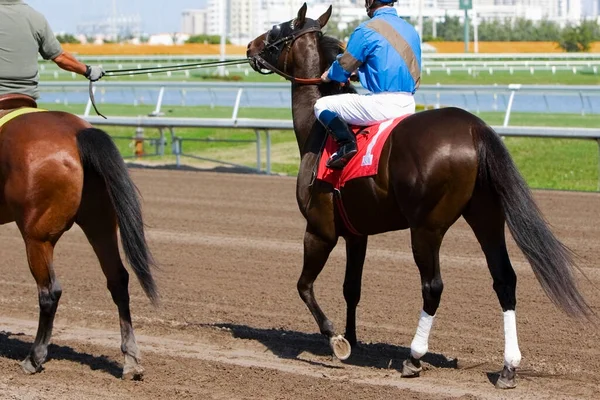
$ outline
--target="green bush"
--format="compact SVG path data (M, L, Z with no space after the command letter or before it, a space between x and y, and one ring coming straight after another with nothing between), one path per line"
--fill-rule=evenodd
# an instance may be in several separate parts
M79 44L80 42L74 35L70 34L58 34L60 35L56 35L56 39L62 44L66 43L71 44Z
M589 51L592 43L598 36L598 26L596 23L589 21L584 21L580 26L567 26L563 31L558 42L559 47L568 52L576 52Z
M209 35L201 34L203 35L198 35L190 36L190 37L186 42L186 43L195 44L220 44L221 39L221 35ZM231 43L228 39L225 43L229 44Z

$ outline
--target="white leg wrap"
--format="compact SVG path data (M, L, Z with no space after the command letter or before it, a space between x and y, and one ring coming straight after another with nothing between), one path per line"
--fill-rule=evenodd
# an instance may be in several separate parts
M521 359L521 353L518 344L516 324L516 316L514 310L511 310L503 312L504 320L505 347L504 356L505 365L510 368L516 368L519 366Z
M425 311L421 311L420 317L417 330L413 340L411 344L411 356L416 359L420 359L422 357L427 353L428 349L428 342L429 336L433 323L435 316L428 315Z

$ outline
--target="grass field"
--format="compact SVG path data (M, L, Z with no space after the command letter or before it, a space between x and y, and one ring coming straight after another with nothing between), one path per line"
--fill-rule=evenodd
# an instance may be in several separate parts
M438 84L501 85L515 83L524 84L596 85L600 83L600 73L594 74L592 70L579 68L576 73L569 71L556 71L555 75L551 71L537 70L532 74L528 71L514 71L512 75L507 71L494 70L492 74L486 69L470 74L466 71L452 70L450 74L443 71L432 71L428 74L424 70L422 76L422 84ZM277 75L261 75L253 71L245 75L245 70L251 68L245 65L238 69L233 67L229 69L229 76L221 79L215 75L215 69L192 71L187 79L183 72L178 72L168 77L166 73L155 73L150 76L146 75L138 75L119 77L105 77L104 80L135 81L155 81L159 80L170 81L217 81L222 80L248 82L285 82L285 80ZM48 81L73 81L70 73L61 72L55 80L52 75L42 75L42 79ZM117 69L117 65L108 64L103 66L106 70ZM46 71L56 71L56 67L48 66ZM79 76L74 79L84 79Z
M594 141L566 139L506 138L505 142L517 164L530 186L540 188L594 191L598 189L598 146ZM199 156L229 161L252 167L255 166L256 148L254 143L184 142L184 151ZM600 115L548 114L513 113L511 117L511 125L538 126L600 127ZM272 166L273 172L293 175L297 174L299 163L299 154L293 131L273 131L272 136ZM234 139L251 140L255 139L255 132L247 130L202 129L177 129L176 134L182 138L221 139ZM164 107L165 116L182 117L197 117L230 118L232 111L229 107L174 107ZM291 119L291 110L285 109L241 108L239 117ZM149 114L154 106L126 106L102 104L100 110L108 116L115 115L133 116ZM478 114L483 120L492 125L502 124L503 113L488 112ZM69 106L48 104L41 107L81 114L84 108L81 104ZM131 140L116 140L120 150L124 156L132 156L134 152ZM133 137L134 128L106 128L111 135ZM165 163L173 163L174 156L167 156L160 160L149 158ZM147 130L145 136L158 138L158 132ZM195 164L194 160L183 158L184 163ZM265 159L263 144L263 160Z

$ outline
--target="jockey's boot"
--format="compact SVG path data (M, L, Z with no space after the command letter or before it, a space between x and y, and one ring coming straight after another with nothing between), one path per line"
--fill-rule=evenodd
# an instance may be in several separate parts
M327 131L329 132L339 146L337 151L330 157L326 164L328 168L335 169L343 169L349 161L357 152L356 138L347 125L342 119L335 115L326 126Z

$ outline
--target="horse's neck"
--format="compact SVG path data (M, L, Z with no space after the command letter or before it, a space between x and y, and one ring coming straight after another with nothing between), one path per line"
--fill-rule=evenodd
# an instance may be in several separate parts
M320 125L316 125L316 118L314 114L314 103L322 96L317 86L313 85L294 85L292 88L292 109L294 129L301 157L302 158L308 153L314 153L320 150L315 148L314 139L315 135L311 135L314 129L322 129Z

